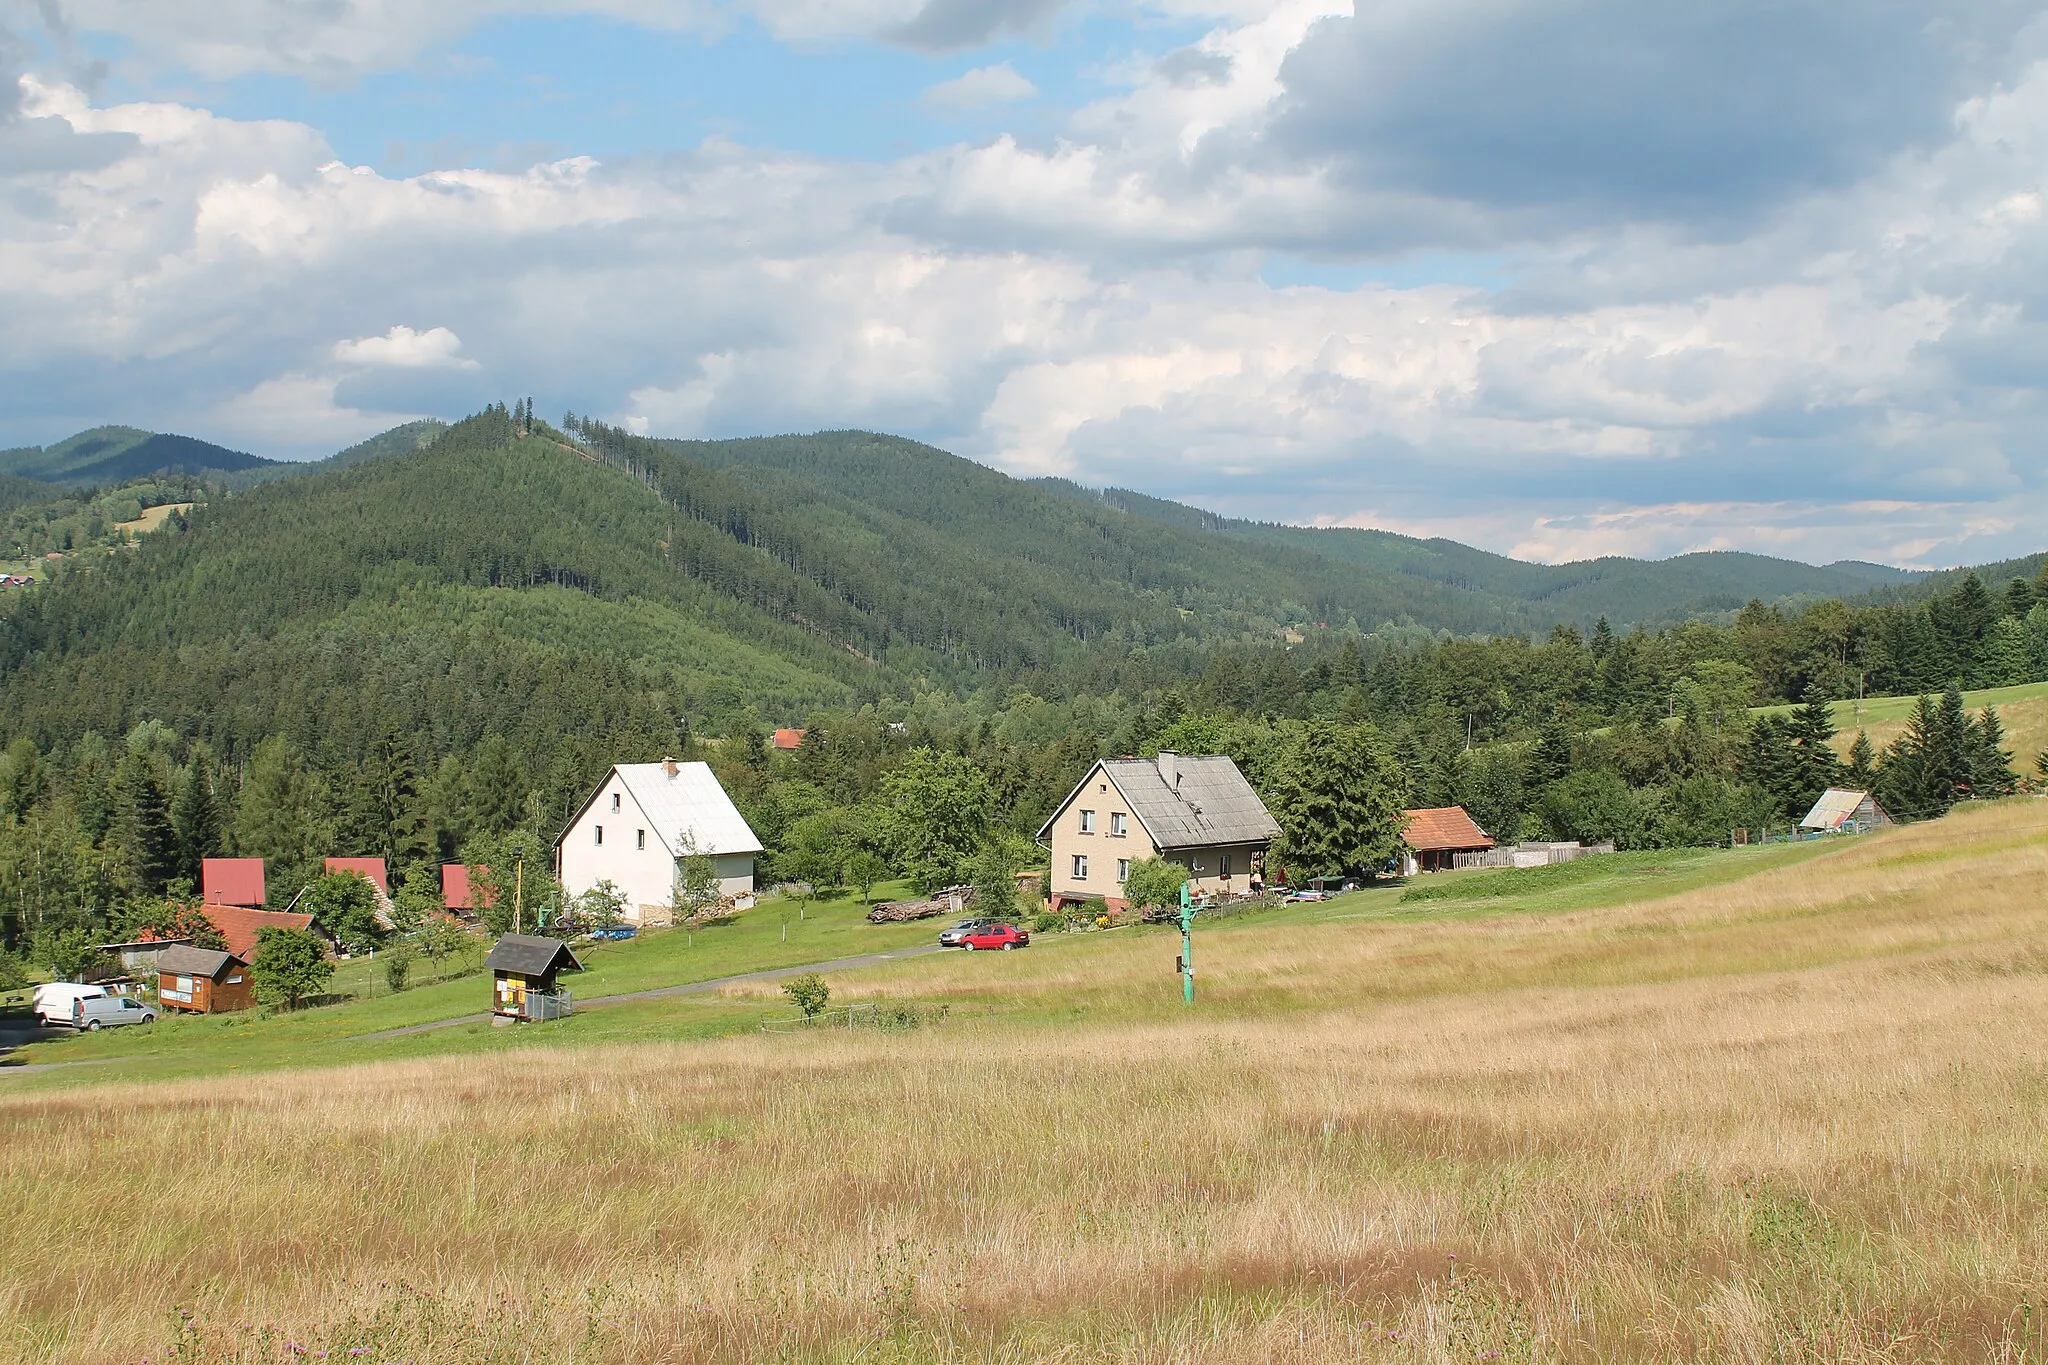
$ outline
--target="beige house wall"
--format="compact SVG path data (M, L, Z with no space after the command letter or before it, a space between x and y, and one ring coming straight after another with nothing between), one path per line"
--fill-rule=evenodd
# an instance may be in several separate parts
M1118 861L1138 862L1156 855L1157 849L1101 767L1093 770L1079 793L1054 822L1049 837L1052 858L1050 898L1099 898L1121 904L1123 897ZM1078 856L1087 858L1087 875L1075 876L1073 859ZM1093 811L1093 833L1082 832L1083 811ZM1121 836L1112 835L1113 816L1122 816L1126 832Z

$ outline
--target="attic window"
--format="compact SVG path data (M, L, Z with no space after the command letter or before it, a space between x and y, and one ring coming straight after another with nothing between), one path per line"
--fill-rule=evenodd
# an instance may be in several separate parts
M601 825L593 826L594 830L594 842L598 845L602 845L604 831Z
M618 793L613 793L611 799L611 809L615 814L621 810L621 795Z
M643 828L636 831L636 848L643 851L646 847L646 832Z

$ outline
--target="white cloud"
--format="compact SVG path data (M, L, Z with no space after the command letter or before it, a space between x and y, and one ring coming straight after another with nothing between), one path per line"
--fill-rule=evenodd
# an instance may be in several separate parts
M1038 89L1030 80L1014 70L1007 61L970 70L957 77L932 85L924 91L922 99L927 108L944 113L972 112L1011 104L1032 98L1038 94Z
M422 332L399 323L381 335L337 342L331 351L335 360L348 364L405 368L445 368L478 369L478 363L460 356L461 340L447 327L435 327Z
M1784 196L1760 226L1724 233L1656 216L1566 225L1419 189L1365 184L1340 164L1284 155L1268 137L1291 97L1286 62L1331 10L1329 0L1291 0L1235 18L1167 60L1133 64L1126 84L1041 147L1010 137L885 164L834 163L722 144L610 166L575 157L513 173L462 171L397 178L339 164L317 131L285 121L244 122L169 103L100 106L56 82L24 84L24 111L83 136L120 136L115 156L5 171L0 207L0 381L16 419L74 427L121 418L298 453L338 449L379 421L526 394L663 434L702 435L854 425L906 432L1024 473L1060 472L1284 519L1368 517L1547 558L1721 547L1935 562L2031 550L2047 517L2048 328L2035 321L2048 267L2038 168L2048 156L2048 67L2022 67L1965 101L1945 143L1900 147L1858 178ZM1256 272L1266 252L1408 238L1517 244L1521 282L1500 294L1462 287L1267 288ZM897 23L921 9L877 3L860 22Z

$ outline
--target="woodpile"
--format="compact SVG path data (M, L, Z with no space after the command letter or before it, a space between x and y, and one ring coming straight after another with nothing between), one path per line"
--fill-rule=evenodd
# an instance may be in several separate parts
M873 924L914 921L948 914L959 914L971 907L976 899L975 889L970 885L947 887L931 899L882 902L872 907L867 917Z

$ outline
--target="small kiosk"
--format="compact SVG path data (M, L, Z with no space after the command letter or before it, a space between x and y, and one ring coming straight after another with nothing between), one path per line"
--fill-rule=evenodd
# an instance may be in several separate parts
M566 943L556 939L531 935L507 934L498 941L485 962L493 975L492 1015L513 1021L537 1021L564 1017L573 1012L573 999L569 991L557 988L556 979L560 971L582 971L581 965Z

